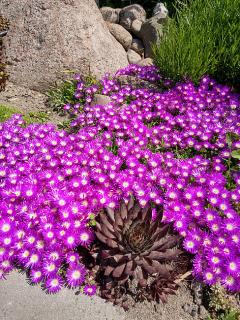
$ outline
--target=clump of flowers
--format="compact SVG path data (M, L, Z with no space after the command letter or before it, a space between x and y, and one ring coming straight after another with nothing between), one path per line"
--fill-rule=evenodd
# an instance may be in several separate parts
M145 80L154 83L158 82L161 78L161 77L156 66L147 66L143 67L136 65L133 64L119 70L116 74L117 77L122 75L133 76L141 80Z
M33 282L44 282L49 292L57 292L64 283L70 286L83 286L86 294L95 293L95 288L76 250L77 246L90 246L94 238L91 222L101 209L108 207L113 209L117 207L121 199L127 202L131 193L143 207L149 202L162 207L164 223L173 223L174 229L184 238L183 247L194 255L194 275L208 284L220 282L231 291L240 291L240 262L239 258L240 242L239 215L240 179L238 163L231 156L232 150L239 148L240 140L239 96L232 93L228 87L220 85L207 77L203 78L198 88L191 82L181 83L163 92L143 88L135 89L128 85L120 85L118 79L119 74L133 75L151 81L158 81L160 77L155 67L130 66L111 77L105 76L99 85L88 87L79 79L74 97L80 99L84 93L85 105L81 108L77 105L68 105L65 109L77 116L70 125L78 131L74 134L56 130L52 125L31 125L24 128L22 118L17 115L0 126L0 223L0 277L2 278L17 265L27 269ZM111 104L89 106L96 91L111 97Z
M79 166L77 159L81 152L76 150L72 142L75 138L63 131L58 131L51 125L31 125L27 127L22 127L23 121L20 115L16 115L10 120L0 125L0 195L1 199L0 210L0 277L3 278L16 266L26 269L29 274L30 281L34 283L43 282L48 292L53 293L58 292L64 284L74 288L81 286L88 295L95 291L85 267L81 262L81 258L75 250L77 246L89 246L95 238L89 223L92 211L88 205L89 199L83 188L88 178L88 172Z
M79 135L93 128L98 129L97 138L105 149L111 150L120 166L107 169L107 174L119 197L126 199L131 191L143 207L149 201L163 206L165 223L173 222L175 228L184 238L184 249L194 254L194 275L209 284L220 281L228 290L239 291L239 209L238 205L240 196L239 167L231 157L231 150L239 148L240 132L239 95L232 93L229 87L218 84L206 75L197 88L192 82L180 83L162 93L144 88L134 89L129 85L119 86L118 75L131 75L149 81L158 81L160 77L155 67L142 67L131 65L117 73L114 78L106 80L107 92L103 89L102 93L111 96L111 103L104 106L85 106L84 112L79 115L72 125L79 128ZM167 87L173 85L168 81L162 80ZM107 203L105 204L115 207L117 202ZM234 139L229 142L229 135Z

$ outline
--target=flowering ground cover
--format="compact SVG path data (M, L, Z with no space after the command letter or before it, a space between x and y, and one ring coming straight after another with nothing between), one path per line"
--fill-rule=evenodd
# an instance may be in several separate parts
M183 239L183 248L193 255L193 273L196 278L210 285L219 282L233 293L240 291L240 243L239 214L240 180L239 166L240 130L239 95L231 92L230 88L216 83L206 76L197 87L191 81L174 85L167 81L163 81L155 67L141 67L133 65L119 71L114 77L105 76L99 85L86 86L81 77L77 75L75 97L80 103L66 105L65 109L75 117L71 124L73 133L56 129L52 124L33 124L25 126L21 116L17 115L0 125L0 228L0 275L3 279L14 267L18 266L27 270L31 283L42 283L49 292L56 293L64 285L71 287L81 287L86 294L94 294L96 290L92 273L88 271L80 254L93 243L95 218L103 208L116 209L122 199L127 202L132 194L143 208L151 202L153 219L157 219L160 209L163 223L170 223ZM135 89L128 85L120 85L117 78L121 75L131 75L153 83L162 81L167 89L162 92L144 88ZM111 96L111 104L90 106L96 92Z

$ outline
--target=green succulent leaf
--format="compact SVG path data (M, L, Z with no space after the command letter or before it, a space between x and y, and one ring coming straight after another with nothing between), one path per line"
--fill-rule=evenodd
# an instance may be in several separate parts
M232 151L231 156L236 159L240 160L240 149Z
M239 136L235 133L231 132L227 132L226 137L226 141L229 147L230 146L233 144L231 143L239 139Z

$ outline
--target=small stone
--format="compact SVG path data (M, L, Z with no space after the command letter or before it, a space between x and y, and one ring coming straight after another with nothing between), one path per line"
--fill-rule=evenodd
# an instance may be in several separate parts
M132 43L130 48L139 54L142 55L144 54L144 47L143 42L139 39L133 39Z
M98 105L106 105L111 102L111 98L108 96L100 94L95 94L92 103L91 101L91 106Z
M194 299L194 303L197 305L201 305L202 301L203 300L199 297L195 297Z
M117 12L118 18L120 15L120 11L121 13L122 8L115 8L116 14ZM119 23L119 22L120 21L116 22Z
M189 303L187 303L182 306L182 307L185 312L189 313L191 307Z
M112 23L109 23L107 24L110 32L115 38L124 48L126 50L128 50L130 47L132 43L132 35L125 29L120 25Z
M196 317L198 314L198 308L195 304L192 308L192 309L190 313L192 317Z
M127 52L127 57L130 64L134 64L138 63L141 59L141 56L133 50L131 49L130 48Z
M130 31L135 35L138 36L139 33L141 29L143 22L140 20L137 19L133 20L133 21L131 25Z
M206 309L203 305L200 305L198 309L198 312L201 318L205 318L208 314L207 310Z
M158 2L154 8L153 13L153 15L156 15L160 13L166 16L165 17L169 16L168 15L168 11L164 4L165 3L160 2L159 3Z
M100 11L103 17L103 19L107 22L114 23L118 23L119 21L119 11L117 11L117 10L110 7L103 7L99 9L101 10Z
M137 64L141 66L149 66L153 65L153 59L151 58L147 58L140 60Z
M191 287L194 303L198 305L201 305L203 296L203 291L202 284L197 281L193 281L191 285Z
M119 22L125 29L130 30L132 23L135 19L137 19L143 22L146 20L146 12L143 7L137 4L133 4L125 7L121 10L119 18Z

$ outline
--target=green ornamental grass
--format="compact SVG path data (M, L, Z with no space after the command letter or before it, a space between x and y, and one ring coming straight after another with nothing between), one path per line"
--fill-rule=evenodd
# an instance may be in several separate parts
M160 44L154 46L154 59L162 74L177 81L187 78L191 78L196 84L204 74L208 74L221 81L233 83L239 83L240 79L240 0L192 0L187 6L186 2L178 5L177 14L175 18L169 20L165 27L165 34Z

